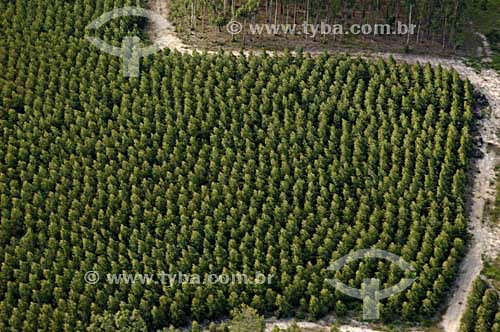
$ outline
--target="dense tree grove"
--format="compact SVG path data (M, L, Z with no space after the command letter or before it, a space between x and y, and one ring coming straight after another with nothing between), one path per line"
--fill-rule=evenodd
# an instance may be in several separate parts
M500 332L500 317L499 296L496 290L488 287L488 285L484 280L477 278L473 283L472 289L467 300L467 307L461 319L460 332Z
M341 315L361 308L361 302L337 292L324 279L334 276L325 269L340 257L356 249L381 248L401 256L415 267L418 279L409 289L382 302L383 319L416 320L434 315L456 274L467 235L464 196L473 122L471 85L459 79L457 73L443 68L329 55L239 56L216 54L183 55L167 50L142 59L140 78L123 78L121 59L101 52L85 39L85 26L106 11L126 5L144 5L138 0L27 0L0 1L0 21L4 37L0 41L0 140L0 331L73 331L98 330L132 324L139 330L153 330L219 318L245 303L264 314L318 317L332 310ZM106 273L248 273L258 272L275 275L272 284L183 285L106 283L86 284L83 276L89 270ZM408 274L386 261L369 259L354 261L334 275L357 289L365 277L378 277L384 289ZM143 20L129 18L110 21L96 33L119 46L126 34L140 34Z

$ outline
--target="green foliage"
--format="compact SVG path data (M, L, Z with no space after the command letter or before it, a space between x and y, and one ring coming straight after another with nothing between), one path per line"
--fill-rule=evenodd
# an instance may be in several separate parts
M467 300L467 307L461 319L460 332L486 332L493 331L497 328L494 327L500 308L498 304L499 299L499 295L497 291L488 287L488 285L484 280L477 278L473 283L471 291Z
M191 330L189 331L194 332L202 332L202 329L198 322L194 321L193 321L191 326Z
M286 332L301 332L301 331L296 321L292 321L291 325L286 329Z
M500 332L500 307L494 319L494 323L492 327L492 332Z
M495 200L493 205L491 219L492 217L493 222L500 223L500 176L497 175L496 196L495 195ZM496 168L496 170L497 174L500 174L500 166L499 164Z
M360 301L343 295L326 283L328 265L353 250L374 247L400 255L416 268L418 279L411 289L383 302L385 314L417 320L431 316L444 299L464 251L467 225L464 207L468 162L471 152L471 87L453 71L414 64L397 63L392 59L375 62L343 55L298 55L237 57L224 53L183 55L168 49L141 60L140 78L123 78L121 58L100 52L85 39L85 25L108 9L144 3L130 0L62 1L0 1L0 18L5 36L0 42L0 142L0 331L86 331L88 327L107 329L120 317L132 317L133 328L153 330L221 318L242 304L251 306L236 316L249 320L257 314L298 315L316 317L333 310L340 316L360 309ZM229 272L274 274L272 284L172 284L108 283L107 274L162 272L206 275ZM350 263L334 276L358 289L364 278L377 276L385 287L395 285L405 274L389 262L365 259ZM141 19L112 20L94 33L117 43L143 26ZM85 284L85 272L93 270L102 276L98 284ZM252 327L259 329L262 321L258 315ZM127 303L128 314L122 311L121 302Z
M121 310L113 314L109 312L105 312L99 315L92 315L90 324L87 328L87 332L107 332L111 331L122 332L147 332L147 327L138 310L129 311L125 309L126 310Z
M265 328L265 325L263 317L258 315L257 311L250 307L246 306L242 306L242 307L233 311L230 326L230 332L263 332Z
M330 332L340 332L340 329L336 326L332 325L330 329Z
M495 259L491 259L484 257L483 258L483 267L482 274L486 277L492 282L493 286L497 288L498 291L500 291L500 257L496 257Z

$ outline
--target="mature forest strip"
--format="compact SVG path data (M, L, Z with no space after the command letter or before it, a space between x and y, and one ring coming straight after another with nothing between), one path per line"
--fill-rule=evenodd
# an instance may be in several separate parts
M479 0L447 0L441 1L425 0L421 1L379 0L355 0L349 1L333 0L235 0L206 1L202 0L168 0L168 4L171 14L170 18L180 26L186 25L193 29L204 31L209 25L222 27L230 21L236 19L243 22L285 24L301 24L305 22L316 24L323 22L330 24L388 24L395 27L398 22L417 25L417 33L413 36L402 36L404 43L418 45L419 41L426 40L439 43L444 47L456 48L463 46L467 7L478 7L485 11L488 7L487 1ZM379 38L374 36L366 38Z

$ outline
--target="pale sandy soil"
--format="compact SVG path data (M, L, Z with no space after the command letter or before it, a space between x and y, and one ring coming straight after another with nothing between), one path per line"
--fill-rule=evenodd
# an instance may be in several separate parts
M318 321L314 322L304 322L298 321L296 325L305 332L321 332L319 331L329 332L332 325L335 321L334 317L330 315ZM384 331L384 329L380 329L369 327L369 324L360 322L358 321L352 320L348 325L344 324L340 325L334 325L342 332L377 332ZM294 320L292 319L283 319L279 320L273 319L267 319L266 322L266 327L265 332L272 332L273 327L278 326L281 330L289 327L293 324ZM406 331L417 332L421 332L421 330L414 328Z
M192 53L191 49L180 40L177 36L173 27L161 30L156 27L149 21L150 26L148 26L147 31L152 41L158 44L162 49L167 48L181 52ZM167 19L167 14L166 1L158 0L150 0L148 4L150 10L161 15Z
M482 70L479 74L464 64L462 60L419 55L359 52L351 55L357 55L368 58L387 58L391 56L398 61L405 61L409 63L429 63L434 66L440 65L445 68L454 68L463 79L469 79L476 89L482 92L487 98L491 108L491 115L480 122L480 132L484 143L480 150L484 153L484 157L476 161L477 172L474 176L471 198L469 204L470 231L473 236L470 247L460 267L460 273L453 287L447 310L442 318L441 326L448 332L457 332L460 320L465 308L466 298L471 288L472 282L479 274L482 268L481 256L485 254L492 257L497 255L500 250L500 228L483 223L483 210L486 200L493 200L495 193L494 184L495 174L494 170L498 157L488 145L500 147L500 139L497 135L500 130L500 78L494 70ZM198 50L184 44L176 35L174 29L168 29L156 34L151 33L155 27L150 27L150 35L153 41L164 47L184 53L191 53ZM166 17L166 9L164 0L150 0L150 9ZM291 324L292 320L279 320L266 323L266 331L271 331L274 325L285 328ZM305 328L313 328L328 331L329 325L322 325L322 323L298 322L299 326ZM351 332L364 332L375 331L363 326L342 326L340 331ZM486 39L482 35L484 49L489 53L489 46ZM314 55L321 52L316 50L310 53ZM250 51L244 51L244 55L249 55ZM235 56L241 53L234 51ZM260 54L259 50L253 54Z
M318 332L322 331L329 332L332 324L335 320L332 316L328 316L323 319L316 322L304 322L298 321L297 324L299 328L304 329L304 331L311 331ZM379 330L370 328L365 324L355 321L354 321L349 325L336 325L340 331L345 332L377 332L381 330ZM272 332L273 327L277 326L281 329L285 329L291 326L294 321L293 319L287 319L277 320L271 319L266 321L266 327L265 332Z

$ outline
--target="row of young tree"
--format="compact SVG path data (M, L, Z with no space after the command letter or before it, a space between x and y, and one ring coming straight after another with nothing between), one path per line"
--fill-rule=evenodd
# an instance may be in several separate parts
M389 24L395 28L398 21L405 24L413 24L417 27L414 36L404 36L406 43L418 44L422 40L428 40L440 43L444 46L458 47L463 43L463 35L466 18L467 6L477 6L486 10L488 6L487 0L448 0L440 1L428 0L424 1L406 0L251 0L218 0L214 1L198 0L171 0L168 5L171 13L171 18L179 24L188 24L190 28L205 31L205 27L210 24L222 26L233 19L262 23L287 24L301 24L305 22L312 24L318 24L322 22L329 24Z
M196 321L192 322L188 329L191 332L201 332L205 331L212 332L264 332L265 326L264 317L258 314L256 310L247 306L243 306L240 308L235 308L231 313L231 319L229 322L225 321L218 324L212 321L209 325L203 326ZM107 311L99 316L94 316L90 324L87 329L88 332L148 332L147 326L140 314L138 310L131 311L127 309L122 309L113 314ZM160 332L180 332L181 330L171 326L157 331ZM288 332L300 332L296 324L293 324L291 328L286 330Z
M461 319L460 332L500 332L500 318L499 295L497 290L489 287L486 281L485 281L479 277L473 281L472 289L467 300L467 307Z
M377 276L385 289L409 274L389 262L367 259L349 264L335 274L325 270L331 263L353 250L375 247L401 256L415 267L419 279L407 290L383 302L381 309L384 320L402 319L414 321L434 314L456 275L467 235L464 205L473 121L471 84L462 81L454 70L396 63L392 60L375 62L341 55L249 56L195 54L183 55L168 50L143 59L140 78L124 78L120 58L98 52L75 27L102 14L100 10L142 3L122 0L0 2L1 22L7 37L1 41L0 60L5 69L0 74L1 141L0 166L0 331L84 331L107 315L126 312L140 317L149 330L220 318L244 303L265 314L319 317L332 310L341 317L352 311L360 312L361 303L335 290L325 279L335 277L358 289L364 278ZM93 270L103 277L110 273L230 274L240 272L251 276L256 272L275 275L272 284L121 284L85 284L84 273ZM117 43L130 31L138 31L141 22L116 20L96 33Z

